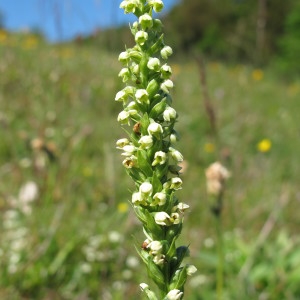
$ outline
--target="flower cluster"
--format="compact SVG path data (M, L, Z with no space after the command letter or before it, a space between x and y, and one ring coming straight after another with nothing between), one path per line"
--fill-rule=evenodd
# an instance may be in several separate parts
M123 0L120 6L127 13L132 13L138 18L130 27L136 43L133 48L128 48L119 55L119 60L124 66L118 74L126 86L116 94L115 101L122 103L123 109L119 114L117 120L126 130L128 137L117 140L116 147L122 151L121 155L124 156L123 164L127 172L135 182L136 189L132 194L131 201L137 216L142 223L146 239L139 254L147 266L149 275L161 290L163 299L183 299L183 286L189 273L187 266L181 266L182 260L188 253L188 247L176 248L175 242L181 232L184 212L190 206L180 202L175 195L176 191L182 188L179 163L183 162L183 156L175 147L178 140L178 133L173 129L179 115L172 106L172 99L170 92L174 85L171 79L172 71L171 67L167 64L167 60L172 53L172 49L164 43L161 20L153 18L153 12L160 12L164 5L162 0ZM143 291L147 294L149 299L157 299L149 288L144 286Z

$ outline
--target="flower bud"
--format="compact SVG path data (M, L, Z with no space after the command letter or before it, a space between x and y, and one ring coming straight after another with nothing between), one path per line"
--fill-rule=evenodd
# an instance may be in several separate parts
M174 86L173 82L169 79L165 80L161 85L161 89L166 93L169 93L169 90L173 88Z
M165 163L167 158L166 153L162 151L157 151L154 156L154 160L153 161L152 166L156 166L157 164L161 165Z
M137 102L142 103L150 104L149 103L149 96L148 92L144 89L138 89L135 94L135 95Z
M145 204L141 193L139 192L134 192L132 195L132 203L135 205Z
M171 225L172 223L170 221L170 216L165 212L157 212L154 217L155 221L158 225L167 226Z
M152 27L153 25L153 21L152 17L148 14L147 13L139 17L139 22L143 30L145 30Z
M182 162L183 160L183 155L177 150L171 147L169 147L169 153L173 159L177 162Z
M170 122L172 120L176 119L177 114L175 109L171 107L167 107L163 113L163 117L166 122Z
M160 60L157 58L151 58L148 60L147 67L151 70L152 70L156 72L160 71Z
M135 39L136 43L142 46L147 41L148 37L148 33L144 31L138 31L135 35Z
M183 294L183 292L181 292L181 291L177 289L175 289L171 290L168 294L167 293L166 300L180 300L182 298Z
M144 136L142 136L138 142L140 145L141 143L141 148L143 149L147 149L151 148L153 144L153 140L152 136L146 135Z
M161 32L163 27L163 25L160 19L154 19L153 22L153 29L158 32Z
M166 60L169 57L173 54L173 51L171 47L169 46L165 46L161 51L160 53L162 58Z
M165 261L165 255L161 254L157 254L159 255L155 255L153 258L153 262L157 265L163 265Z

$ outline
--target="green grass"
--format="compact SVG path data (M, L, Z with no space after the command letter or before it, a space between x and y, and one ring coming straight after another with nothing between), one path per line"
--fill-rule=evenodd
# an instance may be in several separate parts
M79 44L49 45L28 35L1 35L0 40L0 127L1 131L0 150L0 207L1 211L0 258L0 299L116 299L135 299L141 296L137 284L148 280L143 265L128 264L136 255L134 246L142 241L141 228L130 211L128 190L134 185L124 171L119 153L115 149L115 141L125 135L116 120L121 107L114 100L115 93L123 86L117 75L121 67L117 60L118 54L107 53L95 48ZM226 190L223 223L225 233L225 299L299 299L300 240L297 236L299 225L299 183L300 165L299 112L300 80L285 82L269 69L263 70L263 78L258 78L253 67L244 65L233 66L217 62L208 62L206 72L209 92L217 115L218 139L211 135L207 116L204 109L198 70L194 61L172 62L175 86L173 95L174 106L180 115L177 128L181 135L179 149L185 156L187 167L183 175L184 187L179 194L180 200L190 204L191 208L186 215L182 243L190 245L191 255L190 262L197 266L199 273L186 284L186 299L214 299L216 257L214 224L206 194L204 171L214 160L221 160L232 173ZM11 228L7 223L7 212L17 208L12 199L17 198L22 185L30 180L38 184L39 196L31 205L33 213L25 215L20 212ZM25 242L18 250L12 250L13 242L19 239L15 233L21 228L26 229ZM273 143L268 153L259 152L256 145L265 137ZM270 234L262 235L262 241L257 242L265 222L271 227ZM238 276L240 270L251 261L245 279ZM32 144L35 138L42 142L43 148L33 149ZM206 143L214 144L215 152L204 151ZM15 259L16 270L12 272L8 265ZM20 254L19 258L11 258L14 251Z

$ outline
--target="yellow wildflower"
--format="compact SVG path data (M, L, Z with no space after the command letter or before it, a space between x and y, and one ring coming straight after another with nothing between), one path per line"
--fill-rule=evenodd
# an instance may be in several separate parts
M0 42L1 44L5 44L6 40L7 42L8 35L6 31L2 29L0 29Z
M212 143L205 143L204 147L204 151L208 153L213 153L215 150L215 145Z
M255 69L254 71L253 69L252 75L252 79L256 81L258 81L262 80L264 76L264 72L260 69Z
M257 145L258 152L259 151L263 153L269 152L272 146L272 142L268 139L262 139Z
M34 36L28 36L25 40L22 45L23 48L28 50L36 48L36 47L38 43L38 39Z
M128 210L128 203L124 202L122 202L118 204L117 208L118 212L123 213L127 212Z

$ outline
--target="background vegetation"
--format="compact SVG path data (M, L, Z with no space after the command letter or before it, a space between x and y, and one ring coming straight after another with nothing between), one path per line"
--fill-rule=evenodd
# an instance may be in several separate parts
M108 40L104 32L88 39L80 38L73 42L59 45L48 45L41 36L29 34L12 34L2 29L0 33L0 131L0 208L1 212L0 257L0 299L136 299L139 295L138 284L147 276L133 246L142 236L140 228L130 210L128 189L132 183L123 169L114 141L124 136L115 119L121 107L112 99L122 85L117 75L121 66L117 61L119 36L124 43L126 36L121 28L113 32L115 38ZM268 3L269 16L280 13L284 16L272 21L279 29L270 29L268 43L263 53L267 56L268 66L264 66L254 57L255 41L255 6L249 1L224 2L224 6L211 5L212 1L188 1L180 10L177 6L166 17L166 36L176 53L172 65L176 86L173 94L174 106L180 114L177 128L182 137L179 148L187 160L183 175L184 187L179 196L181 201L191 204L191 210L186 216L182 239L182 244L190 244L191 262L198 267L198 274L187 283L186 299L214 299L216 258L214 221L206 193L204 172L210 163L220 160L232 173L225 196L223 227L225 234L225 299L281 299L294 300L300 298L300 282L299 196L299 106L300 84L297 49L299 49L299 11L288 7L300 6L291 0L282 8L282 0ZM206 89L216 113L218 136L213 135L203 103L203 89ZM189 22L202 20L206 27L193 37ZM205 58L205 70L201 68L202 74L192 55L201 53ZM104 45L105 38L116 51L109 53ZM224 26L215 26L217 18L225 21ZM206 78L207 85L200 84L200 74ZM237 37L240 47L230 41ZM215 19L206 17L215 10ZM189 14L198 11L198 16L193 18ZM201 2L201 9L191 7ZM225 26L235 16L235 21ZM208 12L200 18L202 11Z

